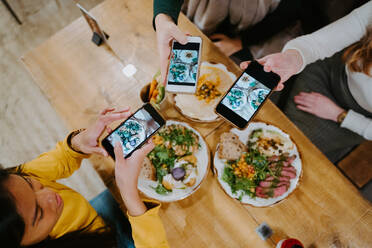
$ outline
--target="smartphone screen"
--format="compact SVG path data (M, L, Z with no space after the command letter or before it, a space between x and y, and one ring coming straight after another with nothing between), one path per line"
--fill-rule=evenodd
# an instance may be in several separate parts
M167 90L175 92L194 92L196 88L198 77L199 64L199 60L201 44L201 37L189 37L188 40L189 40L187 44L183 45L175 41L173 42L171 58L170 59L169 69L167 81Z
M251 65L242 74L225 95L217 106L215 111L231 122L236 126L240 128L244 128L255 114L270 94L272 90L277 84L281 78L276 74L271 72L269 73L264 72L262 66L255 62L251 62Z
M244 119L244 120L249 121L255 112L269 94L271 89L266 86L249 75L245 71L237 82L226 95L222 100L222 104L223 104Z
M146 140L159 130L165 123L165 121L156 111L150 104L146 104L138 110L118 127L102 141L102 144L111 156L115 159L113 148L118 141L121 144L125 158L129 157L135 150L144 144Z

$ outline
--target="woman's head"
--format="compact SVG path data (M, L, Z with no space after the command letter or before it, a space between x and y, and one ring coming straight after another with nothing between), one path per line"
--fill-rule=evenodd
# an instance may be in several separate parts
M343 58L349 69L354 72L361 72L370 76L372 76L371 72L372 68L372 26L370 26L367 31L366 35L359 41L355 43L345 50L344 55L343 53Z
M45 187L38 181L29 177L10 173L5 170L1 170L0 173L0 232L1 242L5 241L13 246L24 246L34 244L46 239L58 220L62 213L63 207L63 202L60 196L49 188Z

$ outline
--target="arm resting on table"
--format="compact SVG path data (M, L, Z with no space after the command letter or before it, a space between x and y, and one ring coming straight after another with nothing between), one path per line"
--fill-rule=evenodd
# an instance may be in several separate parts
M346 128L362 136L366 139L368 140L372 140L372 119L368 118L363 115L353 111L354 110L349 110L344 120L341 124L341 127Z

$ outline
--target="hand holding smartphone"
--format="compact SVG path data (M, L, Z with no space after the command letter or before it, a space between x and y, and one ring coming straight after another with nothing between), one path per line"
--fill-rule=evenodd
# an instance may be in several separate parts
M125 158L129 157L134 151L138 149L150 138L163 126L165 125L165 121L159 113L155 109L150 103L145 104L126 120L120 124L117 128L102 140L102 145L113 159L115 159L114 148L116 143L118 142L122 145L123 153Z
M215 108L216 113L240 129L244 129L259 110L270 95L280 80L280 76L272 72L266 72L263 70L263 66L256 61L252 61L247 68L234 83Z
M166 89L168 92L179 93L195 93L197 85L197 81L199 76L199 67L201 55L202 40L201 37L194 37L188 36L188 44L183 45L174 40L173 39L172 46L171 55L168 72L167 82Z

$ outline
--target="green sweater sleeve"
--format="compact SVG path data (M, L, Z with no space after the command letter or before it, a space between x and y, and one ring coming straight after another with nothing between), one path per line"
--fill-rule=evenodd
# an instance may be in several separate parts
M184 1L184 0L154 0L153 5L153 26L156 31L155 23L155 19L158 14L163 13L170 16L175 23L177 24L179 14L181 10L182 5Z

